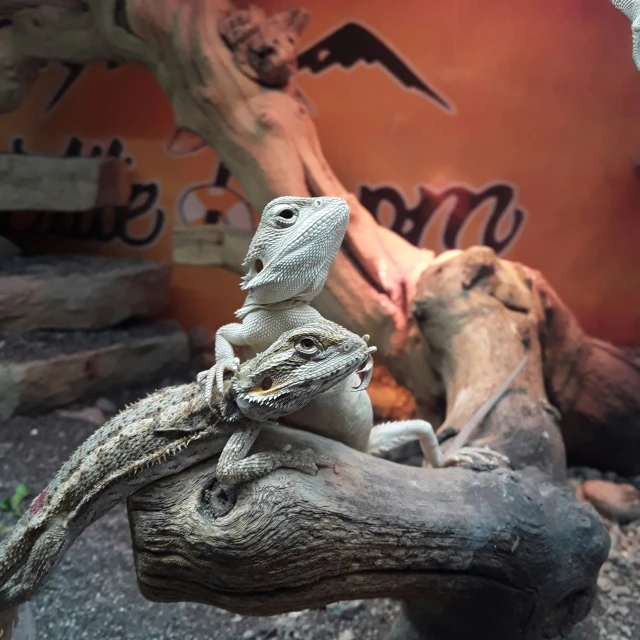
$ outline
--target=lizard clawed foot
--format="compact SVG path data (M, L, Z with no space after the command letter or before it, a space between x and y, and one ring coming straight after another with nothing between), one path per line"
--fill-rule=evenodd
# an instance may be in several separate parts
M317 475L319 468L331 468L335 471L335 460L327 456L320 454L316 454L312 448L294 449L291 444L285 444L281 450L282 460L286 467L297 469L310 475ZM289 460L293 460L296 466L289 466Z
M289 449L282 451L280 461L283 467L295 469L303 472L309 475L317 475L319 468L326 467L331 467L335 469L335 462L331 459L325 456L317 454L312 448L296 449Z
M456 466L470 469L476 471L490 471L500 467L507 468L512 468L508 457L487 447L462 447L455 454L445 458L442 464L443 467L449 467Z
M230 372L235 375L239 371L240 359L236 357L233 360L218 362L209 370L200 372L197 376L197 383L203 391L206 397L207 402L211 408L214 401L214 386L220 398L224 395L224 376L226 372Z

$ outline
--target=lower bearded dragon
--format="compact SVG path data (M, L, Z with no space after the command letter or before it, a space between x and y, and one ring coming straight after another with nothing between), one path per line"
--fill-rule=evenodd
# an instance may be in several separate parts
M264 352L241 365L210 407L195 383L161 390L128 407L91 435L62 467L51 482L32 502L28 510L0 545L0 611L16 606L34 596L47 580L77 537L91 524L142 487L160 478L175 474L201 461L221 453L214 473L221 485L233 485L254 480L280 468L289 468L315 475L319 466L333 466L333 462L309 449L259 452L246 457L263 424L301 408L313 398L359 371L364 376L358 388L365 389L371 378L373 348L364 340L328 320L303 326L285 333Z

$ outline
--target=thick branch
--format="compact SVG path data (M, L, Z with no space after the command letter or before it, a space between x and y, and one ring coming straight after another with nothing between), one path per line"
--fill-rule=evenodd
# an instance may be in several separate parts
M257 449L280 447L286 443L317 448L337 460L336 472L324 470L315 478L292 472L278 472L227 495L214 481L215 463L209 462L145 488L130 499L129 508L140 588L146 597L160 601L188 600L202 602L244 614L265 615L317 606L340 599L378 597L420 598L433 625L448 630L438 638L474 637L468 623L484 622L494 640L534 638L541 628L568 626L586 614L593 596L597 573L610 547L607 533L594 511L575 502L571 492L549 485L538 472L475 473L464 470L424 470L404 467L373 458L326 439L283 427L267 429Z
M543 347L542 359L545 384L550 401L562 414L561 427L571 464L591 466L631 476L640 474L640 456L636 455L640 447L640 358L632 352L590 337L583 332L575 317L540 273L524 267L540 305L541 339Z

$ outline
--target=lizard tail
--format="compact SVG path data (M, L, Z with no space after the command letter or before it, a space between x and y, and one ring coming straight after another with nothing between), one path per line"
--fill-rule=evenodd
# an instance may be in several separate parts
M16 574L27 561L32 548L36 543L40 535L40 528L31 526L31 515L26 513L2 542L0 549L0 610L4 609L3 589L5 584Z
M32 599L51 575L65 554L71 543L66 527L59 521L42 533L34 528L27 532L23 531L5 542L2 548L0 583L0 611L13 608L26 601Z

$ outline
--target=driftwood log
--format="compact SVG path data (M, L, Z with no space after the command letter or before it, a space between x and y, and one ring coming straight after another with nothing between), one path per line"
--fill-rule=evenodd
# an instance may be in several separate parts
M519 471L505 475L409 470L322 442L344 462L342 474L311 479L279 473L240 491L227 516L211 516L220 496L202 492L215 468L206 465L148 488L129 503L141 586L148 598L196 599L244 612L282 611L342 597L386 595L411 599L406 624L441 638L459 636L466 619L483 619L493 639L548 636L585 613L607 544L592 514L547 481L564 479L565 453L573 461L628 473L640 473L640 369L628 353L590 339L539 273L499 258L487 247L436 255L414 247L380 225L341 184L325 160L312 119L294 86L295 44L308 16L299 9L267 18L259 9L236 10L225 0L1 0L0 111L17 108L41 65L51 60L85 62L110 59L145 64L170 98L178 126L213 148L241 183L256 212L280 195L343 195L351 205L351 220L343 248L315 305L324 315L358 332L371 334L382 364L414 395L419 412L438 426L446 414L459 427L528 352L530 361L515 388L491 415L478 439L508 453ZM181 262L220 263L238 273L248 238L240 232L218 227L176 235L176 256ZM294 567L289 583L277 582L284 565ZM166 546L182 544L183 556L171 555ZM499 609L485 596L494 589Z
M331 440L283 427L266 429L256 450L284 446L312 446L337 460L336 470L323 470L315 478L292 472L278 472L227 494L215 481L215 463L210 461L143 489L128 501L139 586L147 599L166 602L187 600L208 603L241 614L266 615L318 606L341 599L388 597L420 600L422 637L449 640L469 637L514 640L554 637L586 615L595 592L597 573L609 550L609 537L593 508L577 504L570 490L550 483L540 471L477 473L461 469L429 470L406 467L360 453Z

